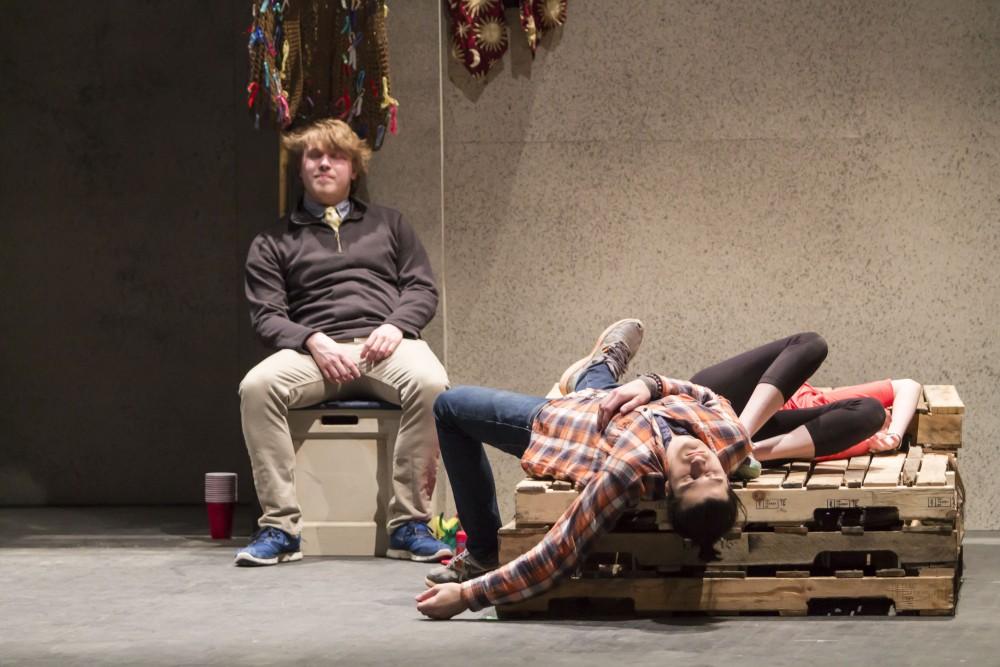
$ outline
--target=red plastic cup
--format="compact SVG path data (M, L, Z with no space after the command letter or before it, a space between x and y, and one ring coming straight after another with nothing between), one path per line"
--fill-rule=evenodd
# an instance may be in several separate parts
M206 502L206 506L209 520L210 534L212 539L230 539L232 535L235 502Z

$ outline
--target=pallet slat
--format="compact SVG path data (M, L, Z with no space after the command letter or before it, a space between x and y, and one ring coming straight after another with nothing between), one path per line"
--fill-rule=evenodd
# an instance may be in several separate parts
M923 389L930 412L934 414L964 414L965 408L963 401L960 398L956 389L953 385L925 385Z
M568 579L543 595L513 604L497 606L497 615L502 618L514 618L520 615L548 613L550 602L554 600L631 600L635 614L649 614L679 612L766 612L807 614L810 600L880 598L892 600L897 611L928 611L944 613L953 612L955 601L955 578L953 573L923 577L860 577L856 578L808 577L687 578L683 577L594 579Z
M962 445L962 428L964 415L958 414L939 414L931 413L918 417L916 441L922 445L953 448Z
M861 487L870 462L872 457L868 455L852 457L849 461L847 471L845 472L844 485L850 488L854 488Z
M832 461L817 462L807 483L806 488L811 490L818 489L834 489L842 486L849 461L844 459Z
M911 446L905 459L900 479L900 483L907 486L912 486L916 480L920 467L922 455L922 448L918 446Z
M780 488L787 474L787 466L780 468L764 468L760 476L747 482L746 487L751 489L758 488Z
M755 566L791 567L812 565L821 554L893 552L900 564L908 566L957 563L959 557L960 539L959 531L953 528L937 532L889 531L869 531L854 535L825 531L793 533L777 532L743 532L723 538L717 545L719 559L711 564L724 568ZM599 536L589 555L616 554L620 562L625 562L627 553L642 567L697 566L703 565L698 556L698 550L674 532L612 532ZM541 541L546 533L546 528L515 528L512 522L499 530L501 563L510 562L528 551Z
M863 487L894 487L899 485L902 470L906 457L902 452L890 455L873 456L863 483Z
M947 484L946 470L947 472L948 459L947 455L939 454L928 454L922 457L920 469L917 475L916 482L916 486L943 486Z
M792 462L787 476L781 484L782 488L801 488L805 486L811 468L811 464L807 462Z

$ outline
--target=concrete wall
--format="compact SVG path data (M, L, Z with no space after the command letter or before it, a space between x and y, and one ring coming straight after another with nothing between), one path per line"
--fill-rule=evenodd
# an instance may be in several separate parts
M568 364L588 351L604 324L622 316L639 316L647 323L647 340L633 368L687 377L702 366L795 330L818 330L828 338L832 353L815 380L834 385L892 376L957 385L968 407L962 468L969 491L969 525L979 528L1000 528L993 506L1000 496L993 472L1000 463L1000 424L994 390L999 368L1000 280L992 266L1000 248L1000 5L991 2L571 2L565 31L531 63L520 30L512 33L512 52L485 88L471 82L452 64L445 92L449 367L453 381L544 393ZM504 514L512 513L509 489L522 474L515 461L494 457Z
M169 503L199 498L200 472L221 467L240 451L234 378L240 370L235 337L240 310L237 212L257 198L240 186L234 166L236 154L252 155L258 147L238 145L239 84L234 67L239 20L224 4L191 5L187 16L173 3L98 3L82 11L76 3L50 2L5 5L2 47L4 116L0 173L4 174L2 242L5 306L2 310L4 406L0 419L4 455L0 465L0 503ZM251 166L241 176L260 179L266 171Z
M833 352L816 379L826 385L894 375L957 384L968 405L966 447L962 455L972 528L1000 528L989 507L1000 495L989 471L1000 459L992 444L1000 429L992 390L998 375L998 281L989 262L1000 253L1000 8L990 2L681 2L573 0L568 25L531 59L517 28L505 63L484 88L438 57L439 3L434 0L392 1L389 39L402 129L376 157L366 188L372 199L399 207L417 228L447 289L447 304L426 334L455 381L543 393L609 320L635 314L647 322L648 339L634 367L684 376L731 353L795 330L814 329L826 334ZM100 3L81 13L72 2L7 7L0 49L3 99L0 264L4 282L2 377L0 504L197 502L202 471L225 468L242 472L244 497L251 493L234 389L240 377L262 354L249 329L240 276L246 247L276 210L274 135L243 122L246 7L183 3ZM509 514L518 465L496 459L502 509ZM440 158L444 146L444 212Z
M243 295L242 267L251 238L277 217L277 138L271 129L254 130L245 113L247 3L156 2L136 3L122 0L81 7L71 2L17 3L5 8L0 53L4 121L0 127L3 224L0 228L0 258L5 302L1 312L3 408L0 412L0 504L143 504L200 502L203 472L234 469L241 474L241 498L253 499L249 465L240 430L236 388L241 377L265 352L254 340ZM406 210L437 266L441 261L438 17L435 1L394 3L389 25L397 96L405 101L399 134L375 158L367 189L373 198ZM427 330L430 344L441 354L443 327L439 319Z

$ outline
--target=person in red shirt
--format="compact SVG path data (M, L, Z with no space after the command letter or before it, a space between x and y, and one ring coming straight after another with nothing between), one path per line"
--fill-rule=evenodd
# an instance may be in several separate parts
M886 379L829 390L820 390L805 382L782 407L782 411L814 408L830 404L837 401L865 397L877 400L886 412L882 426L876 434L842 451L814 458L819 462L894 450L900 446L902 437L914 415L923 385L911 379ZM789 458L787 451L794 443L785 444L782 438L772 443L766 457L775 458L775 450L784 450L784 455ZM761 446L768 443L758 442L754 454L765 454Z

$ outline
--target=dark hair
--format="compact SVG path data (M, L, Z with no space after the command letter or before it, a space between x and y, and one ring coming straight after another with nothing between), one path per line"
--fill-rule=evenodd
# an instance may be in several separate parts
M738 514L745 511L742 504L732 488L727 488L727 499L709 498L682 508L679 498L673 494L668 495L667 506L674 531L693 542L699 549L698 558L706 563L720 557L714 547L716 541L726 534L735 525Z

